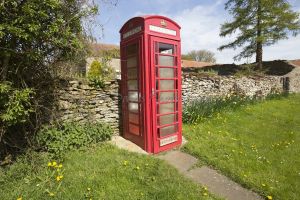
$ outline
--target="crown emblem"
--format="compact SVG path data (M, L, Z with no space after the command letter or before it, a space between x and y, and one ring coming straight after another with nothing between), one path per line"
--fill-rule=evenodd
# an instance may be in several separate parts
M163 27L167 26L167 24L165 20L161 20L161 24L160 22L161 26L165 26Z

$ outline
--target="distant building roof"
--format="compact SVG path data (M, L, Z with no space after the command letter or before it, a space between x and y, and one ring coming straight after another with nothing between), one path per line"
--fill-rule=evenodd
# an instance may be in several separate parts
M205 62L201 62L186 60L182 60L181 63L183 68L189 68L187 67L198 68L203 68L203 67L215 65L214 63Z
M290 63L292 63L292 64L300 67L300 59L296 60L291 60Z
M110 44L98 43L92 43L88 46L90 46L90 48L92 56L99 56L99 54L101 51L105 51L109 50L118 49L120 48L119 45Z

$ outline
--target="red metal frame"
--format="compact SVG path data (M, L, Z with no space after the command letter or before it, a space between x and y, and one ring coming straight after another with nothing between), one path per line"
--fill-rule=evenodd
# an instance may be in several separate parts
M121 78L122 82L121 87L121 93L123 98L122 102L123 130L123 136L137 144L150 153L156 153L170 149L181 144L182 140L182 118L181 85L181 62L180 27L172 20L162 16L146 16L142 17L136 17L131 19L125 23L120 31L121 37ZM127 57L126 46L137 43L139 47L138 78L138 86L139 120L139 124L132 123L139 126L139 135L129 133L129 125L133 122L129 122L128 97L128 91L136 92L136 90L128 90L127 81ZM172 56L174 59L174 66L160 66L155 63L156 56ZM161 43L173 45L173 54L165 53L160 53L155 51L155 45ZM158 129L174 125L177 125L177 132L172 133L165 136L160 136ZM156 76L160 69L168 69L174 69L175 72L174 77L168 77L164 78ZM175 106L173 112L162 113L158 113L159 105L174 103ZM163 90L159 87L159 83L164 80L174 80L174 84L175 88ZM167 124L158 124L158 120L161 116L165 116L174 114L174 122ZM174 99L169 99L162 101L157 100L164 94L169 94L173 92ZM171 136L177 136L177 141L170 140L175 138ZM165 145L160 145L161 140Z

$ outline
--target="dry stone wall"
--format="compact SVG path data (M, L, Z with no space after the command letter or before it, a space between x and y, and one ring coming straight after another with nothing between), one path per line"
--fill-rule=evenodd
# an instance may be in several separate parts
M252 97L255 96L260 96L262 97L267 95L271 92L281 92L284 90L283 85L283 78L278 76L252 77L245 77L223 76L200 76L196 73L183 73L182 80L182 99L184 103L195 100L203 98L224 96L232 92Z
M73 80L71 81L63 81L60 86L57 92L58 100L58 116L61 120L66 121L75 121L82 122L86 121L95 122L104 122L110 124L118 133L119 127L119 116L120 112L119 107L119 85L117 80L106 82L104 89L98 89L91 87L87 84L77 80Z
M119 94L119 84L118 80L115 80L105 83L105 89L98 89L88 86L88 84L78 80L73 80L69 81L62 81L62 82L57 90L58 104L58 118L65 121L77 121L82 122L86 121L97 122L104 122L109 124L114 128L116 133L119 133L121 110L121 97ZM272 91L276 91L280 92L285 90L286 84L286 78L278 76L269 76L257 78L251 77L218 76L204 77L197 73L185 72L182 75L182 99L184 103L202 98L223 96L233 91L248 96L265 96Z

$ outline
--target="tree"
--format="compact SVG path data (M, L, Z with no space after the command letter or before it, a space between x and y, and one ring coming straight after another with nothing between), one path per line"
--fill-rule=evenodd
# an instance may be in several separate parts
M193 50L184 55L182 55L182 59L198 61L199 62L208 62L215 63L216 61L215 54L213 52L206 50Z
M263 52L263 47L275 44L277 42L282 39L287 39L290 31L294 37L299 33L300 27L299 13L292 11L291 6L286 0L230 0L225 4L225 8L233 17L233 21L224 23L221 27L220 36L224 37L233 34L237 32L237 37L233 42L219 47L219 51L228 48L235 48L245 46L242 51L234 57L235 60L239 60L250 57L256 53L256 61L257 65L260 69L262 68Z
M87 36L85 28L81 23L88 17L97 14L98 10L91 0L0 0L0 86L3 88L10 88L2 91L9 91L5 97L1 92L0 119L1 136L0 141L0 161L3 149L7 146L21 148L16 143L25 139L33 135L38 126L50 118L50 112L54 105L54 87L56 63L74 59L85 50L84 45ZM34 105L34 108L28 105ZM30 98L34 95L34 99Z

